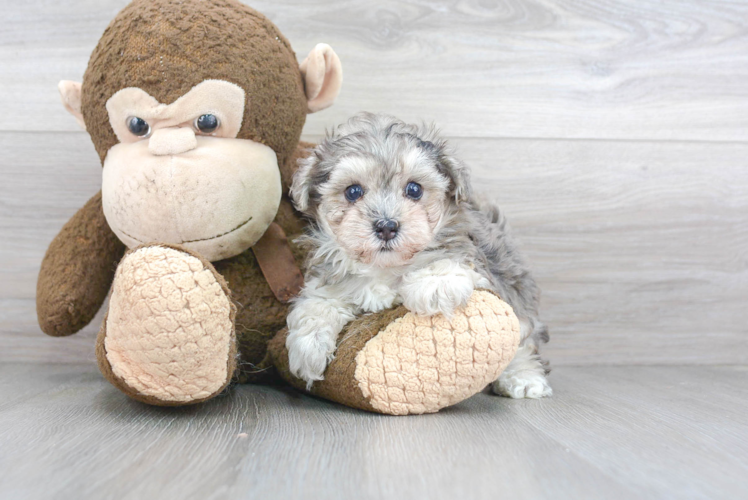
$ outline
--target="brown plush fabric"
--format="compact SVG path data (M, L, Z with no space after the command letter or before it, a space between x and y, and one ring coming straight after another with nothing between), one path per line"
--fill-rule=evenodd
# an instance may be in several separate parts
M291 201L287 196L283 196L274 222L278 224L283 230L289 239L292 240L302 234L307 223L294 208Z
M253 251L250 249L236 257L213 263L217 271L224 277L232 291L232 299L237 308L236 325L237 342L239 346L239 367L236 380L241 383L265 381L274 376L271 360L267 354L267 344L277 331L285 327L288 305L280 302L275 296L263 275ZM304 250L290 240L291 249L297 263L304 262Z
M118 142L110 125L105 103L115 92L128 87L139 87L163 104L170 104L197 84L207 79L225 80L241 86L246 92L244 119L238 137L263 143L276 151L280 165L284 165L295 149L305 120L307 103L298 62L289 42L265 16L235 0L135 0L121 11L106 29L92 55L83 80L82 114L93 142L103 162L108 150Z
M272 223L266 232L252 248L262 273L277 299L283 303L287 303L301 291L304 283L304 278L296 262L287 237L282 228L276 223Z
M152 396L141 394L114 373L107 357L105 344L108 313L100 329L96 343L96 357L101 372L106 379L121 391L137 401L158 406L182 406L200 403L213 397L227 387L232 380L236 369L237 361L237 347L236 342L231 342L228 359L228 375L223 387L213 395L207 397L186 402L182 401L166 401ZM177 245L159 245L184 252L197 258L206 268L210 270L226 295L231 299L231 292L226 281L215 269L212 264L197 254ZM231 312L231 321L236 323L236 308L232 303ZM138 247L127 252L127 254L134 252L143 247Z
M266 345L273 333L284 325L288 307L278 301L264 278L254 255L251 249L235 257L213 263L217 272L223 276L232 292L232 301L237 308L236 325L237 342L239 346L240 362L238 377L241 382L249 380L242 374L255 372L257 366L265 357Z
M305 158L310 154L315 145L316 144L304 141L299 141L293 153L285 163L280 163L280 170L283 193L286 197L289 193L289 189L292 183L293 176L298 169L298 160Z
M335 357L326 370L324 380L315 382L309 392L314 395L352 407L374 412L378 412L363 395L355 378L356 362L356 357L366 343L393 321L406 315L408 311L405 307L401 306L384 312L364 316L349 323L340 335ZM285 327L271 340L268 349L272 357L273 363L279 375L287 382L299 390L305 391L305 382L293 376L290 372L288 362L288 353L285 344L288 331Z
M66 223L50 245L43 260L38 278L36 295L38 320L42 331L53 336L66 336L77 332L91 321L106 298L118 263L125 251L125 247L110 229L102 212L101 193L97 193Z

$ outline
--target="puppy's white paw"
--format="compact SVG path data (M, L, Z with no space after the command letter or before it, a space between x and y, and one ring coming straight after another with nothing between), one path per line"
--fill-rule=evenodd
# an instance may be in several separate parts
M328 364L334 357L335 346L334 335L331 329L314 321L306 321L303 329L291 330L286 340L286 345L288 350L289 366L291 373L297 377L307 382L308 391L314 381L322 380L324 372Z
M429 316L441 313L448 317L452 315L455 309L466 304L476 285L482 279L476 272L454 261L446 259L436 262L428 267L417 270L404 276L400 291L405 307L417 314Z
M287 319L289 334L285 342L289 353L289 367L292 374L306 381L308 391L314 381L322 380L327 365L334 357L338 335L346 323L354 317L355 310L341 301L325 298L303 296L294 303ZM309 290L304 290L307 295Z
M531 398L536 399L551 396L552 390L545 376L536 370L523 370L505 376L504 374L496 381L492 385L492 390L495 394L516 399L527 398Z

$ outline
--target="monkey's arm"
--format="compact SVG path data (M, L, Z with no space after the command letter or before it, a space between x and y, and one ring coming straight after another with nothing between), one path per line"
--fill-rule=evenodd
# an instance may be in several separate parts
M53 336L66 336L76 333L91 321L107 296L117 265L125 251L125 247L110 229L103 213L100 191L86 203L65 225L50 245L42 262L37 284L37 314L40 327L47 334Z

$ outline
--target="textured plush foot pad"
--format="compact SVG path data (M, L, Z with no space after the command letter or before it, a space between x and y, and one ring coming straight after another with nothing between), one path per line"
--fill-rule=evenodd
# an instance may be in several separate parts
M324 380L314 383L310 392L316 395L362 409L396 415L431 413L455 404L479 392L498 377L514 356L520 340L519 323L511 307L489 291L479 290L474 293L466 307L459 310L449 320L442 316L420 317L402 308L363 317L351 323L341 335L335 358L326 371ZM288 369L285 329L273 339L270 348L281 376L298 388L303 389L305 384L291 375Z
M226 285L209 263L181 249L162 246L148 246L136 249L126 255L116 271L108 313L99 336L97 355L101 369L105 376L128 395L150 404L167 405L189 404L205 400L222 391L230 381L235 365L234 309Z

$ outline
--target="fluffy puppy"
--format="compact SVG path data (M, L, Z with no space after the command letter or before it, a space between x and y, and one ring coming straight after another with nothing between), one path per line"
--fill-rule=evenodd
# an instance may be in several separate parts
M547 330L538 319L539 290L507 232L506 222L496 206L478 202L471 194L467 168L451 152L433 127L408 125L393 117L360 113L331 133L301 162L290 191L297 209L311 219L311 228L305 239L310 248L305 287L293 304L288 319L289 334L286 341L291 371L309 384L322 378L326 366L334 356L338 335L347 323L362 313L377 312L401 303L419 315L443 314L449 317L457 307L464 306L476 287L495 290L513 308L520 321L522 342L512 362L492 387L495 393L515 398L549 396L553 392L546 379L547 365L538 355L538 343L549 340Z

